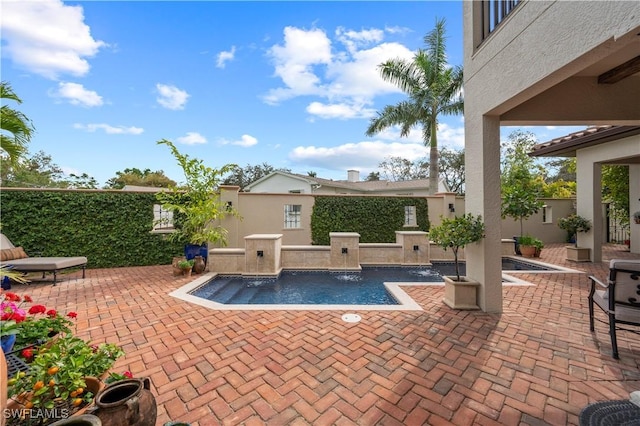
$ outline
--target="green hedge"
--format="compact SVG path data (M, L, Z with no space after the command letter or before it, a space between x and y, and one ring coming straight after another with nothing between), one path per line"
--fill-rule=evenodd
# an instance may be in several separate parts
M151 234L153 219L153 206L156 202L155 193L143 193L112 191L7 190L3 188L0 194L0 204L2 231L16 246L22 246L28 254L43 256L87 256L89 268L102 268L170 264L173 257L182 254L182 245L169 243L161 234Z
M323 245L330 245L329 232L356 232L360 234L360 242L366 243L385 242L396 242L395 231L410 230L418 230L428 232L430 225L428 217L428 204L426 198L410 197L372 197L344 196L316 196L311 219L312 244ZM405 206L416 206L417 227L411 228L404 227L405 215Z

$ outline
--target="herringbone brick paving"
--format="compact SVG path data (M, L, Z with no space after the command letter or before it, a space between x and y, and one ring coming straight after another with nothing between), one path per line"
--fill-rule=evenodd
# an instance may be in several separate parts
M550 425L577 424L579 411L587 404L601 400L628 399L630 391L640 390L640 338L631 332L619 332L620 360L612 359L606 325L598 322L595 334L588 331L588 274L606 277L608 263L574 263L565 261L563 244L546 246L540 260L585 271L581 274L559 273L518 274L520 278L536 286L505 287L503 314L455 311L442 304L442 287L404 287L425 311L360 311L361 323L343 323L340 311L215 311L173 298L167 293L187 283L189 279L172 277L170 266L88 270L84 281L71 276L55 287L44 283L13 287L63 311L78 311L77 334L97 342L113 342L122 345L127 354L116 363L115 371L130 370L137 376L150 376L158 405L158 425L176 419L196 425ZM605 258L640 258L617 245L606 245Z

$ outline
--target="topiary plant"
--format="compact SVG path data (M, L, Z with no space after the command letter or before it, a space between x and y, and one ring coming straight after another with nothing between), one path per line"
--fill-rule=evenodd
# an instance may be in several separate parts
M460 281L458 254L460 248L464 248L467 245L479 241L485 237L485 227L480 215L465 214L451 219L446 218L442 218L442 223L436 227L432 227L429 233L430 239L445 250L451 248L454 254L454 258L456 277L456 281Z
M570 238L575 238L575 247L578 247L577 240L577 232L588 232L591 228L591 224L589 220L581 216L574 214L571 215L558 220L558 226L562 229L568 232Z

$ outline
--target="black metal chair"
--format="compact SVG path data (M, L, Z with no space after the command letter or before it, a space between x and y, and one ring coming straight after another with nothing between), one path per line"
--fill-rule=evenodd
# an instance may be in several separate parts
M610 263L609 276L607 284L592 276L588 277L591 281L591 288L588 299L589 303L590 331L594 332L594 304L603 310L608 317L608 321L598 321L608 322L611 341L613 358L619 359L616 330L625 330L640 334L640 330L621 326L635 326L640 327L640 260L611 259Z

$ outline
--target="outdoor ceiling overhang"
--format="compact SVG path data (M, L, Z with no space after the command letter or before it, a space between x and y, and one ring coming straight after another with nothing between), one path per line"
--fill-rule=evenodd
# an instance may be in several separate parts
M557 138L545 143L537 144L529 154L531 156L564 157L574 157L576 154L576 150L589 147L639 134L640 134L640 126L598 126L589 128L583 131L573 133L563 137Z

